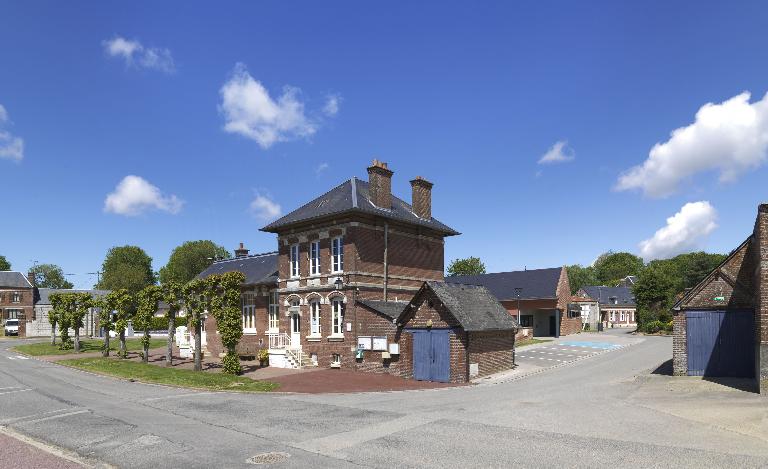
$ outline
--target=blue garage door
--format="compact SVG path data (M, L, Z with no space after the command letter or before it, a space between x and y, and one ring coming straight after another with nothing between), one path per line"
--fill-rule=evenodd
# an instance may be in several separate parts
M752 311L691 311L686 313L686 325L688 365L688 375L697 376L726 377L754 377L754 315Z
M449 338L450 330L439 329L437 330L409 330L413 335L413 360L414 378L418 380L446 382L450 381L450 355Z

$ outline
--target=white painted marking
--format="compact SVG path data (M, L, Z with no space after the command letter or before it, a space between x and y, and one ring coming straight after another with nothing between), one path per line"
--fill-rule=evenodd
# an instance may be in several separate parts
M23 356L19 355L18 354L15 358L23 360L27 360L30 358Z
M60 414L26 421L25 423L36 423L66 417L91 412L88 410L82 410Z
M13 387L8 387L0 388L0 391L11 389L19 389L22 387L18 386L11 386Z
M29 391L32 389L28 388L26 389L20 389L11 391L1 392L0 391L0 395L12 394L13 393Z
M46 412L27 415L20 417L13 418L9 419L0 420L0 425L3 425L16 422L30 418L37 417L60 412L70 410L69 408L61 408L63 409L58 409Z

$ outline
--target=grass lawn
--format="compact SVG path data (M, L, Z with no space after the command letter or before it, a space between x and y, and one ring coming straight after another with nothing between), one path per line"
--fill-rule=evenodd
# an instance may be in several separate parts
M517 348L535 344L542 343L550 342L553 340L545 339L541 339L529 338L527 339L522 339L518 341L516 341L515 346L515 348Z
M168 368L113 358L94 357L96 358L86 358L63 360L58 363L84 370L106 375L135 380L141 382L193 388L212 390L220 390L246 392L262 392L274 390L279 384L265 381L258 381L244 377L228 375L222 373L198 372L189 370Z
M28 344L21 345L14 347L14 350L31 356L58 355L62 355L74 353L74 350L62 350L58 348L59 339L57 337L57 345L52 345L48 342ZM101 352L103 341L100 339L87 339L81 341L81 353L90 352ZM138 351L142 350L140 339L126 339L126 347L128 351ZM167 339L150 339L150 349L163 347L167 345ZM119 339L113 337L110 341L110 351L116 351L119 347Z

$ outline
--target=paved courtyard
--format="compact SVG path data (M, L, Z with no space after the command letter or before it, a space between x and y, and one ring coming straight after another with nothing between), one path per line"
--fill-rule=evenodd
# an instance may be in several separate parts
M490 381L471 386L407 391L335 394L245 394L201 392L113 380L34 359L22 360L7 349L14 341L0 341L0 394L0 425L49 443L121 467L253 467L246 461L256 455L276 462L273 467L508 467L512 465L524 467L768 467L768 399L742 390L740 384L665 376L662 365L671 357L671 339L664 337L638 337L610 332L602 335L582 334L542 346L563 348L578 358L558 366L533 368L533 364L520 365L532 372L507 381ZM579 355L577 345L561 344L566 341L606 342L620 346Z

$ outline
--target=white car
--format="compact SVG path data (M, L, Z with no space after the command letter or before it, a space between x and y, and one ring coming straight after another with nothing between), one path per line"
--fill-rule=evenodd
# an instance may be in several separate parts
M4 329L4 333L7 337L13 335L18 336L19 332L19 319L8 319L5 323Z

